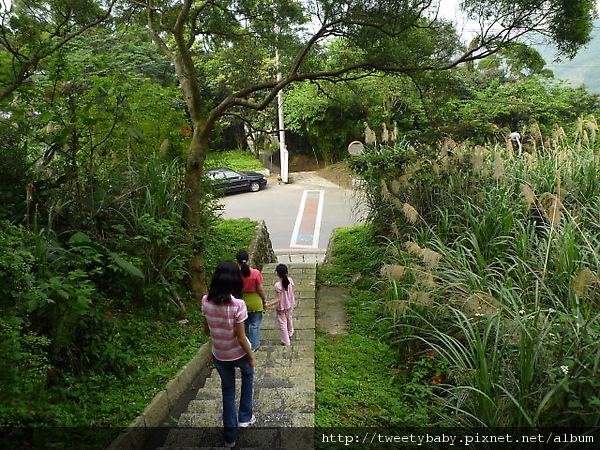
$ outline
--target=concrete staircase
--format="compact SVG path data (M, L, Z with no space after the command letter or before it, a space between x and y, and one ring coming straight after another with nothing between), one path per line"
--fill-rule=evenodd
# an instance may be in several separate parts
M292 263L287 264L295 285L296 307L294 313L295 333L290 347L284 347L281 343L274 308L269 308L262 322L261 347L256 353L258 365L255 370L254 387L254 411L257 421L252 427L240 430L236 448L287 449L314 449L313 438L315 400L315 374L314 359L316 263ZM178 426L170 431L163 445L162 450L181 450L223 448L222 427L222 409L220 379L214 367L203 388L199 389L197 396L189 403L186 411L179 418ZM277 279L275 272L276 264L269 264L263 267L264 286L270 302L274 297L273 285ZM239 375L238 371L237 392L239 396Z

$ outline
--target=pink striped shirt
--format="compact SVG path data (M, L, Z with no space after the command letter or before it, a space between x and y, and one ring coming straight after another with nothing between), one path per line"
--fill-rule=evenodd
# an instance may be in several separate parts
M202 311L209 328L212 341L212 353L216 359L223 361L231 361L236 360L244 356L245 352L238 341L235 332L235 324L243 322L248 317L245 302L232 296L232 302L228 304L216 304L208 301L206 294L202 299Z
M281 293L281 300L276 306L276 310L280 311L282 310L293 309L295 305L295 299L293 287L294 283L291 277L287 277L290 282L288 286L287 290L284 289L281 281L276 282L274 286L275 292Z

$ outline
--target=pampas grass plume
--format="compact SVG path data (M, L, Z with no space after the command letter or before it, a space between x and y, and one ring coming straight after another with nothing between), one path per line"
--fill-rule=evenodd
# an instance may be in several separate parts
M527 185L523 183L520 186L523 197L524 198L528 208L531 208L536 202L536 196L533 190Z
M564 207L558 198L558 197L551 193L546 192L541 194L539 198L539 204L541 208L542 213L549 223L553 228L557 227L561 221L561 210L564 210Z
M411 241L406 241L408 242L405 242L404 246L409 253L416 255L420 255L422 250L420 246L416 243Z
M421 256L422 256L425 264L430 267L437 267L442 257L443 256L439 253L433 250L425 248L423 248L421 252Z
M419 213L418 212L414 207L407 203L403 203L403 212L408 221L412 224L414 224L418 221L419 217Z
M365 143L370 145L371 144L375 144L377 141L376 135L374 131L370 128L367 122L364 122L365 128Z
M572 286L573 291L580 297L584 297L592 287L594 284L598 283L598 277L587 267L585 267L576 275L573 281Z
M504 167L504 162L500 153L501 152L495 152L494 164L494 168L493 179L497 181L498 180L504 177L505 172Z

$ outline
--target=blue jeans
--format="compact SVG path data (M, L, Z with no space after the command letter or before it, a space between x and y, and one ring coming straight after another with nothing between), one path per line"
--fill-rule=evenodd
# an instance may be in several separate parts
M244 355L243 357L232 361L223 361L216 359L213 355L213 360L221 379L221 386L222 390L224 438L227 443L235 442L238 434L238 422L249 422L252 416L253 406L253 386L254 368L250 367L248 363L248 356ZM240 367L242 377L241 382L241 388L239 414L236 410L235 397L235 381L236 377L235 368Z
M263 311L257 312L248 312L248 318L244 321L245 333L251 344L251 348L253 351L258 349L260 346L260 327L263 317Z

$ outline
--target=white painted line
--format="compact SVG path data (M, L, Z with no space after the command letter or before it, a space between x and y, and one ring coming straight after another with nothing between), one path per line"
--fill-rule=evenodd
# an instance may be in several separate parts
M321 224L323 212L324 198L325 191L323 190L318 192L320 192L318 208L317 215L315 222L315 230L314 235L313 244L312 248L318 248L319 241L320 237L321 228Z

